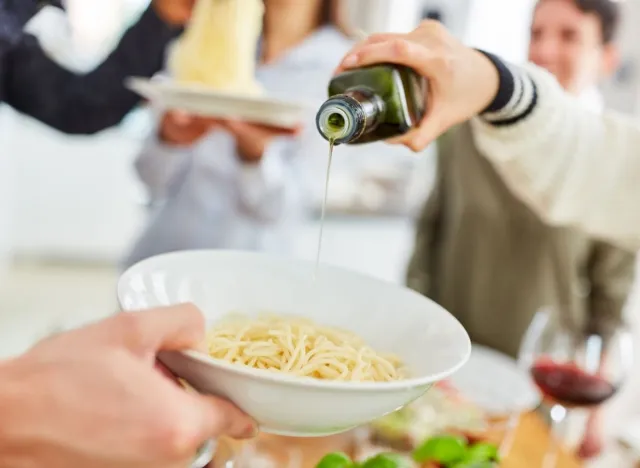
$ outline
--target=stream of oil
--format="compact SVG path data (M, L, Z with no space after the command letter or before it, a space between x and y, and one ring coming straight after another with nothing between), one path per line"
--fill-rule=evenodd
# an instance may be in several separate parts
M318 242L314 274L314 282L317 277L322 245L324 226L327 201L331 166L334 147L334 141L333 139L329 141L329 150L327 168L325 182L324 195L321 210L320 228Z

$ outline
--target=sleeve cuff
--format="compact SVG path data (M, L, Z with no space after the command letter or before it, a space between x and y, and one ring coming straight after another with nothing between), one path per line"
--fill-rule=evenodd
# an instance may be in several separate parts
M499 89L494 99L486 109L480 115L481 119L494 126L506 126L513 125L528 117L535 109L538 97L537 88L535 82L524 69L503 61L493 54L480 50L495 66L499 75Z

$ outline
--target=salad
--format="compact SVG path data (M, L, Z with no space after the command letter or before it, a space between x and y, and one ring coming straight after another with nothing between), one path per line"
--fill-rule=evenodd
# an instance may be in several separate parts
M322 458L315 468L413 468L417 467L432 468L493 468L498 466L499 458L498 449L495 445L484 442L471 442L465 437L454 435L440 435L429 438L415 448L409 456L389 452L377 454L361 462L356 462L347 455L340 452L331 453Z
M370 424L371 439L374 444L388 446L401 451L413 450L419 444L427 438L443 433L453 431L463 433L484 433L488 428L488 420L484 412L460 396L455 389L451 387L445 382L440 382L422 397L411 404Z

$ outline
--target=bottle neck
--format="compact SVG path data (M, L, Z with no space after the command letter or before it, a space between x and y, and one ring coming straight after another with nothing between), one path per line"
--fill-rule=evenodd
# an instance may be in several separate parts
M362 136L374 130L380 122L385 112L385 105L383 100L368 88L364 87L354 87L341 94L333 96L320 107L316 117L316 123L318 130L323 137L336 145L344 143L354 142Z

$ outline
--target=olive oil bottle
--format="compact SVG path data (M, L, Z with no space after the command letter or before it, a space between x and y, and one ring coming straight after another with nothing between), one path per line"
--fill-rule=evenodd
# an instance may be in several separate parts
M324 138L336 145L365 143L386 139L404 134L421 121L425 113L426 105L427 81L410 68L389 64L381 64L344 72L334 77L329 84L329 98L320 108L316 116L317 129Z

